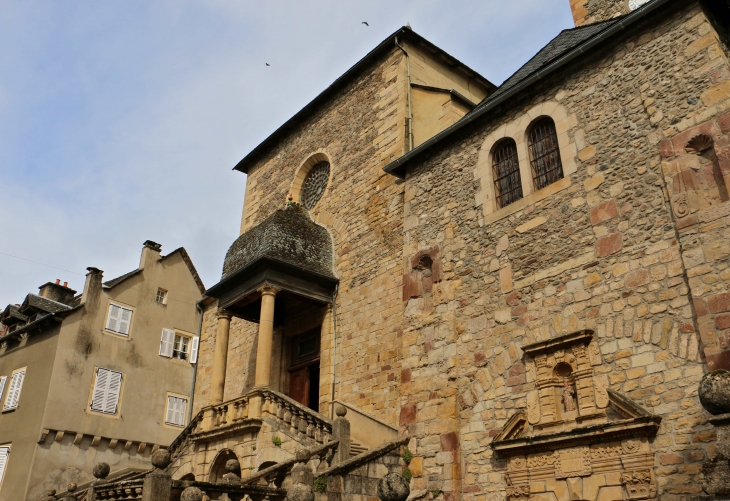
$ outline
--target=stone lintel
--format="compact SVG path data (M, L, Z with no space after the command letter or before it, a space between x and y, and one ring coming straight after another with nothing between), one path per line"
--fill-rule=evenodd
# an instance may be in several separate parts
M502 457L531 454L537 452L554 450L580 446L587 446L599 443L615 441L628 438L633 438L652 435L658 430L661 418L657 416L647 416L623 421L580 427L567 431L544 435L538 435L495 441L491 445L492 449Z
M544 341L533 343L522 347L523 352L529 356L534 358L537 355L546 352L550 352L576 344L589 344L592 339L594 334L592 330L583 330L561 336Z

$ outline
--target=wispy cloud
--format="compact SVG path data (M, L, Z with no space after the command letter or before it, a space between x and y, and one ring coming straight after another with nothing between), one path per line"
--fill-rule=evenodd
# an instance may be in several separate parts
M86 266L100 267L108 279L136 267L143 240L152 239L163 244L163 252L186 246L207 286L218 281L225 251L238 234L246 177L230 169L251 149L393 31L407 22L418 32L494 82L499 84L563 28L572 26L568 0L465 1L407 0L400 2L377 0L350 2L323 0L306 2L219 0L131 2L4 2L0 25L0 165L2 176L0 251L76 272L77 276L0 254L0 306L16 301L49 279L60 278L80 289Z

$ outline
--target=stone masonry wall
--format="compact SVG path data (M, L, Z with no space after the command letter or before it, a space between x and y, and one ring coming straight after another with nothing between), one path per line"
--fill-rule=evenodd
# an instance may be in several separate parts
M408 324L402 338L401 429L414 437L409 446L415 455L413 489L443 490L447 499L481 500L504 499L506 461L495 457L489 445L511 415L526 407L526 392L535 386L525 369L521 345L584 329L594 329L602 359L595 372L607 375L610 389L623 393L663 419L658 434L649 441L656 454L654 474L661 500L684 499L701 491L698 479L701 464L713 451L714 433L707 424L695 390L706 368L698 331L700 313L692 302L693 280L705 280L704 296L716 297L712 331L727 304L727 216L694 227L691 248L676 226L662 172L659 144L728 110L728 62L707 19L695 1L607 44L603 53L561 72L565 80L547 82L508 109L496 110L479 125L461 133L410 170L405 191L405 258L437 245L441 252L442 279L433 285L432 308L407 305ZM568 110L572 124L567 136L576 143L578 168L567 187L506 217L486 224L476 193L483 189L473 173L484 137L534 106L554 99ZM702 267L691 277L686 270Z
M281 141L249 171L242 231L260 222L275 210L284 206L298 167L315 153L325 153L331 164L330 183L324 195L311 213L314 219L332 233L335 252L335 271L340 280L336 311L338 398L395 424L398 418L398 392L396 376L399 370L400 334L402 330L401 274L400 263L402 248L402 186L381 170L385 164L403 154L405 131L405 64L401 52L394 46L392 51L362 70L361 74L302 123L296 132ZM231 327L225 399L233 398L241 393L255 368L255 325L234 320ZM215 334L215 316L206 315L200 354L207 350L210 356L200 358L195 408L202 404L209 382L200 381L201 377L209 377ZM332 341L323 338L322 347L321 394L330 395L332 382Z
M629 5L629 0L570 0L571 8L576 26L580 26L584 25L608 20L618 15L626 14L630 12Z

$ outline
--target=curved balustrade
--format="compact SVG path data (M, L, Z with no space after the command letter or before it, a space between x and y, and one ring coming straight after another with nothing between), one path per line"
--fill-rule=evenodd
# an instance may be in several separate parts
M101 484L94 487L94 496L95 500L117 501L136 500L142 498L143 486L143 479L106 484Z

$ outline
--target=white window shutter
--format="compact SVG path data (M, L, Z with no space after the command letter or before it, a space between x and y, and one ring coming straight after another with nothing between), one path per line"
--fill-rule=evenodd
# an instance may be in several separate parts
M5 446L0 446L0 483L2 482L4 475L5 470L9 459L10 448Z
M186 410L187 404L187 400L182 398L179 399L178 412L178 419L177 424L180 426L184 426L185 422L185 417L187 409Z
M24 370L13 373L12 377L8 392L3 409L3 410L13 409L17 407L25 373L25 370Z
M109 386L106 398L104 412L111 414L115 414L117 410L117 406L121 388L122 374L118 372L111 372L109 380Z
M190 358L190 363L194 364L197 363L198 354L199 348L199 343L200 339L199 336L193 337L192 344Z
M160 346L160 355L168 358L172 356L173 349L174 343L175 331L171 329L163 328Z
M0 399L2 399L3 394L7 379L7 376L3 376L1 377L0 378Z
M102 368L98 368L95 384L92 397L91 409L95 411L111 414L116 414L121 387L122 379L122 373Z
M125 335L128 335L130 326L131 320L132 311L125 308L121 308L121 313L120 324L118 332Z
M166 419L166 423L170 424L174 424L174 415L175 409L174 411L175 402L176 398L172 396L168 396L167 412Z
M121 307L110 303L109 314L107 324L107 329L116 333L118 330L119 319L121 311Z
M91 409L95 411L103 412L104 399L108 385L109 371L105 369L99 368L97 370L96 379L93 392L92 399Z

